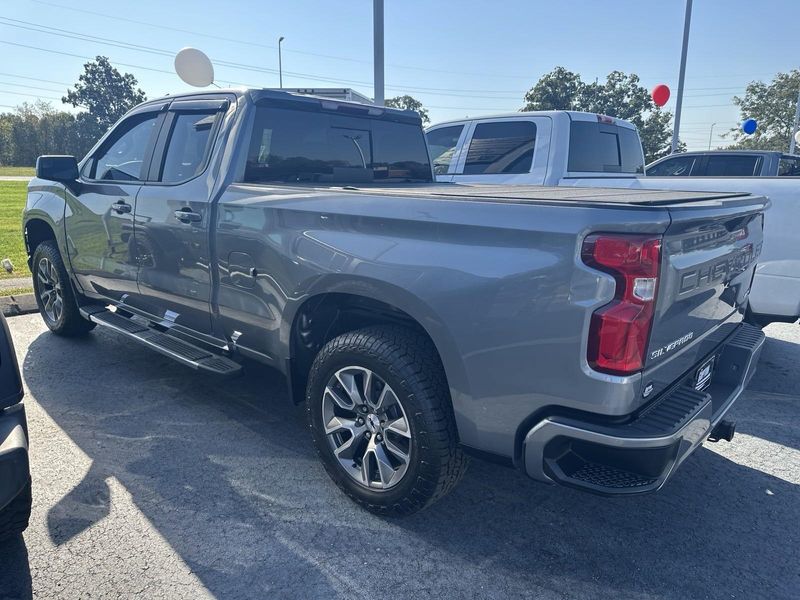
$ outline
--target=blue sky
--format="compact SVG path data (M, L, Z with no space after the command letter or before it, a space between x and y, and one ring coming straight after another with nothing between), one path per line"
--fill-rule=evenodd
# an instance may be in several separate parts
M134 74L150 98L186 89L172 70L172 54L186 45L202 49L215 61L235 62L252 68L216 65L216 81L277 88L277 38L283 35L284 86L350 87L372 96L372 0L321 1L303 0L283 1L124 0L71 2L67 0L3 0L0 24L0 110L42 96L58 107L66 85L76 81L86 57L105 54L123 70ZM685 1L681 0L529 1L482 2L470 0L452 1L386 0L386 96L409 93L429 107L433 121L518 110L526 90L543 74L560 65L579 73L588 82L615 70L638 73L647 87L666 82L674 91L667 108L674 108ZM731 96L743 93L746 83L798 67L797 32L800 21L799 0L695 0L690 44L681 136L693 150L707 147L711 123L716 122L713 144L726 143L718 136L740 120ZM88 36L113 40L124 48Z

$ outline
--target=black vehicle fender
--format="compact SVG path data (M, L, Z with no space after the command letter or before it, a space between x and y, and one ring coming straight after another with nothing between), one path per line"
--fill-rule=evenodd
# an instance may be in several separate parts
M66 196L68 192L63 184L34 178L28 186L26 207L23 213L23 221L22 225L29 265L36 246L46 239L55 239L62 257L67 261L69 256L64 223L67 207Z

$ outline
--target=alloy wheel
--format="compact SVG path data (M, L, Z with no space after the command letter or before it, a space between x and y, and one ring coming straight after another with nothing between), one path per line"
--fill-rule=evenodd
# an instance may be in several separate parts
M62 317L64 307L62 286L57 269L53 263L47 258L41 258L37 266L38 292L46 317L53 323L58 323Z
M349 366L339 370L331 376L323 393L322 410L323 424L328 442L339 464L350 477L364 487L378 491L392 488L400 482L408 469L412 447L411 429L405 411L399 398L389 385L376 373L364 367Z

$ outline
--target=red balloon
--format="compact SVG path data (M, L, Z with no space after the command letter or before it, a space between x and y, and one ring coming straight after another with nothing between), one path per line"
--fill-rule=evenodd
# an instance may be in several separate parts
M656 106L661 107L665 105L668 101L670 96L670 90L668 86L664 84L659 84L654 87L651 92L651 96Z

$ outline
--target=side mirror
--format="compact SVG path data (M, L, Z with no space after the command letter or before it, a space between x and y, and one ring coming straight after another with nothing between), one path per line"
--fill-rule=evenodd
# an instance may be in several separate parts
M79 176L77 161L74 156L62 155L44 155L37 158L36 167L36 177L42 179L60 182L72 182L77 180Z

